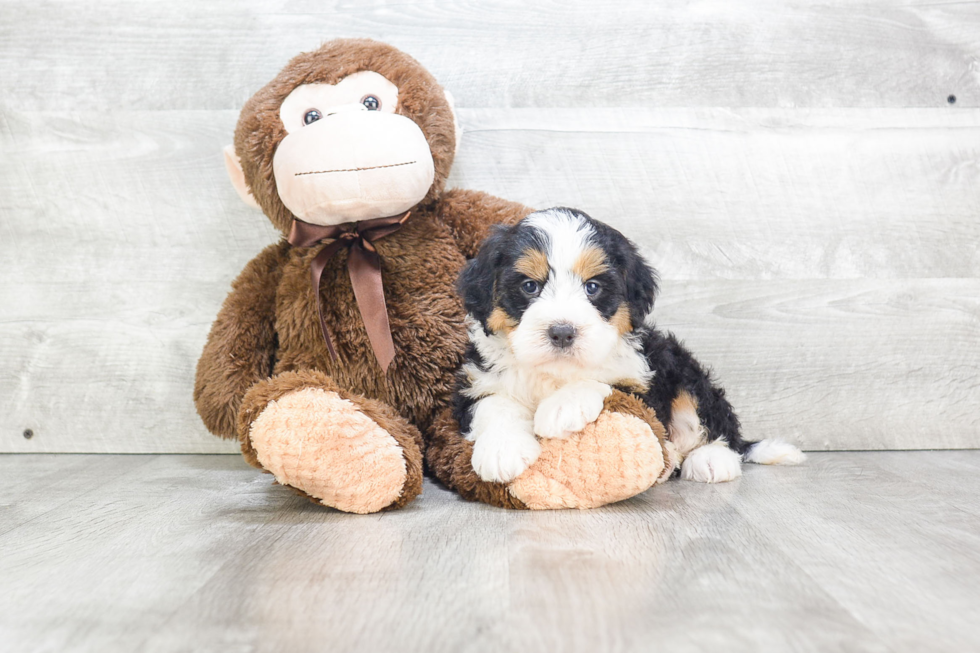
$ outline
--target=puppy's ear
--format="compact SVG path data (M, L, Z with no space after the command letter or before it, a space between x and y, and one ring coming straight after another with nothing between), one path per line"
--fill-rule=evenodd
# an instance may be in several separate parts
M659 291L658 274L646 261L633 245L627 257L625 273L626 281L626 293L630 308L631 321L634 328L638 328L643 324L645 319L652 311L656 297Z
M494 294L497 272L502 262L504 245L508 228L499 226L482 244L476 257L468 262L464 267L457 282L457 290L462 298L465 310L482 324L487 335L491 334L487 321L493 309Z

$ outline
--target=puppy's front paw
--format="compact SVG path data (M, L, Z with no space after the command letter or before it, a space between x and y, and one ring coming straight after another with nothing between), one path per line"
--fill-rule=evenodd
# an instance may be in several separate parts
M564 438L583 429L598 418L603 408L605 398L611 393L611 386L596 382L583 382L566 386L545 399L539 404L534 417L534 434L544 438Z
M536 461L541 451L540 443L530 433L490 431L479 435L474 443L471 461L472 468L484 481L491 482L508 483L519 476L532 464Z

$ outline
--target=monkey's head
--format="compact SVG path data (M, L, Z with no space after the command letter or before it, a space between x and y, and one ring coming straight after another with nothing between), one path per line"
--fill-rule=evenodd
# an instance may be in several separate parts
M226 148L226 163L235 187L245 200L261 208L277 228L288 234L293 217L313 224L330 225L396 215L439 196L453 162L458 131L450 96L418 62L391 46L365 39L342 39L328 42L317 50L299 55L245 104L236 127L234 149Z

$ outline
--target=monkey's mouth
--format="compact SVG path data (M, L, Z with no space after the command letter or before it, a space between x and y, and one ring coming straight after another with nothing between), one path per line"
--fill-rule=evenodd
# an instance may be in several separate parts
M396 167L410 165L414 164L418 161L409 161L400 163L375 166L354 168L317 171L311 171L294 173L294 176L312 175L333 173L342 172L353 172Z

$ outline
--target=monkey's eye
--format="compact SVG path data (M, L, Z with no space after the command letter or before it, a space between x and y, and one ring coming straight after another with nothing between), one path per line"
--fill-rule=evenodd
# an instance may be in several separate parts
M381 105L380 100L376 97L372 95L368 95L362 98L361 102L368 110L372 111L376 111L380 109Z
M321 119L322 115L319 110L315 109L309 109L304 116L304 122L307 126L312 123Z
M596 296L601 288L600 284L594 280L590 280L584 284L586 294L590 297Z
M536 295L539 291L540 288L538 282L531 280L527 280L522 283L521 289L525 294L530 295Z

